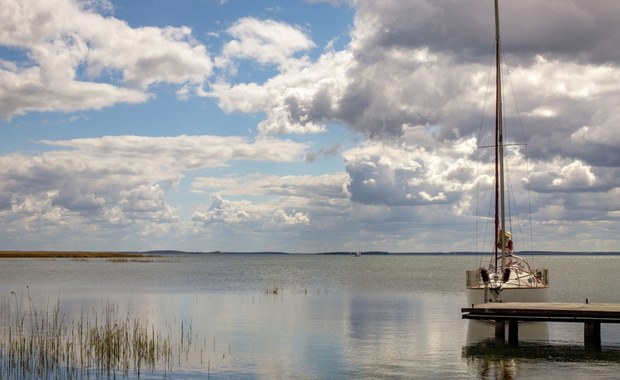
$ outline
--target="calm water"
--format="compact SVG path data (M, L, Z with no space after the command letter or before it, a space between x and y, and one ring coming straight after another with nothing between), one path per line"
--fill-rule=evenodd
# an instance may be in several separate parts
M244 255L208 255L204 256L167 256L144 262L119 262L102 259L72 260L3 259L0 269L0 297L11 302L31 298L39 310L59 304L69 324L87 310L94 310L110 303L116 305L121 316L126 312L135 313L176 342L183 336L186 348L175 353L173 368L165 372L142 373L140 378L196 379L209 378L311 379L318 378L544 378L553 379L617 378L620 368L620 326L603 325L604 356L583 355L583 328L581 324L549 324L549 342L524 343L521 350L505 350L495 353L483 346L467 345L466 339L469 322L461 319L460 308L465 306L464 270L480 265L477 257L388 256ZM534 258L534 265L549 267L553 301L561 302L620 302L620 257L543 256Z

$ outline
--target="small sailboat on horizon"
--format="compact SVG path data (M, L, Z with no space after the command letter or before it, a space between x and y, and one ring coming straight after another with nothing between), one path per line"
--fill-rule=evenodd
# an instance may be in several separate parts
M544 268L533 270L527 260L516 255L511 233L507 228L506 196L507 188L505 179L503 106L502 102L501 49L498 0L494 0L495 10L496 95L495 122L495 177L494 244L491 259L488 266L466 271L466 284L468 305L490 302L545 302L549 300L548 270Z

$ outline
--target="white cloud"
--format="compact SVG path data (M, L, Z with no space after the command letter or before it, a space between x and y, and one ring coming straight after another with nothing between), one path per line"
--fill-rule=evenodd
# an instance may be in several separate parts
M295 224L306 224L306 225L310 223L310 218L306 213L292 211L292 212L287 214L285 210L279 209L273 214L273 222L292 225Z
M192 217L194 221L208 222L235 223L252 220L259 224L254 228L259 228L263 224L311 224L310 214L315 214L319 221L347 211L349 204L349 195L347 190L348 176L344 173L335 173L316 176L307 175L295 176L281 176L258 174L241 177L218 178L214 177L198 177L192 184L192 189L197 192L208 192L213 193L210 206L206 209L197 210ZM224 197L246 198L241 201L227 201ZM320 225L316 225L312 228L322 229Z
M598 107L591 117L588 123L590 125L585 125L578 129L570 135L570 141L587 149L588 148L595 150L601 146L615 149L620 143L620 134L618 131L618 125L620 125L620 112L617 107L620 97L617 93L620 89L619 85L617 91L606 91L601 93L605 95L600 99ZM616 81L613 78L611 82Z
M68 112L86 109L99 109L120 102L132 103L145 102L149 97L145 90L154 83L193 84L200 86L210 74L212 65L204 46L195 42L188 27L166 28L147 27L132 28L126 22L89 11L95 9L106 9L106 2L80 5L68 0L41 1L29 0L23 1L5 0L0 13L0 45L23 49L30 60L26 62L11 62L0 67L0 115L6 118L32 111L59 111Z
M574 162L565 166L560 171L560 178L557 178L552 181L552 186L563 188L574 188L572 189L594 186L596 178L589 166L585 165L579 161Z
M140 168L142 173L153 173L159 177L164 176L179 169L184 170L212 167L226 166L232 160L242 160L284 162L303 158L306 144L296 143L289 140L282 140L267 138L259 138L252 142L237 136L189 136L184 135L172 137L121 136L107 136L99 138L77 139L58 141L45 140L40 142L49 145L74 149L79 151L82 156L90 158L89 162L97 160L104 163L109 162L116 164L120 167L135 168ZM68 150L49 153L43 156L57 157L72 160L75 155L73 151Z
M261 84L257 83L247 83L233 84L221 81L211 86L210 96L216 97L221 108L228 112L263 112L266 118L258 124L259 132L264 135L317 133L325 131L325 124L331 120L336 120L341 97L348 83L346 72L352 56L347 52L338 53L330 52L323 55L311 65L304 64L297 70L290 70L283 72Z
M451 145L441 149L429 150L420 146L394 146L376 143L344 152L344 158L351 181L349 189L353 201L366 204L405 205L425 205L456 202L475 185L475 164L469 160L475 148L472 140L464 140L454 145L454 150ZM461 156L458 151L468 153Z
M555 160L548 163L541 163L535 167L533 172L530 177L532 189L541 192L551 192L549 191L562 192L593 191L601 190L597 186L597 179L590 166L585 164L578 160L571 162L567 162L563 160Z
M238 223L250 221L259 217L260 211L249 202L245 201L239 201L233 202L225 200L218 195L214 195L211 199L211 204L207 209L194 212L192 219L194 222L209 223Z
M42 141L59 149L32 156L17 154L0 156L0 223L7 226L6 233L15 238L22 232L45 227L47 231L56 231L64 224L68 230L87 224L98 231L92 231L93 236L99 236L109 229L127 228L126 232L117 231L119 235L136 233L143 236L153 233L161 233L163 229L169 232L180 228L181 222L177 208L170 205L167 194L183 175L192 170L222 167L230 164L232 160L266 161L277 162L301 161L306 148L304 144L272 139L259 139L251 143L239 137L200 136L154 137L130 136L107 136L109 137L58 141Z
M277 207L275 202L259 203L251 202L246 200L236 201L232 201L222 198L219 194L215 194L211 198L209 206L196 210L192 216L192 221L207 227L212 224L219 224L221 228L229 225L246 224L249 231L262 229L264 224L271 223L279 225L309 224L310 219L307 213L295 211L294 209L288 212L284 209Z
M119 102L130 103L140 103L148 100L148 95L140 91L119 87L104 83L86 82L78 82L69 77L68 83L52 79L55 83L45 79L40 67L30 67L30 68L11 70L0 70L0 116L6 118L32 111L55 111L70 112L88 109L100 109Z
M294 57L296 53L308 50L315 47L314 43L299 29L288 24L271 20L263 20L247 17L239 20L226 31L234 38L224 45L221 55L216 60L217 65L225 68L233 64L233 60L244 59L250 59L264 65L269 64L275 64L284 69L296 61Z
M298 197L312 199L336 200L348 197L346 190L348 179L347 173L335 173L315 176L309 175L301 175L295 176L291 175L283 176L257 174L244 177L197 177L192 184L192 189L197 192L213 191L236 196L261 196L265 195L289 197Z
M194 233L220 241L228 241L236 236L244 236L248 238L233 244L247 250L264 250L256 245L264 242L266 247L272 246L277 241L276 250L287 249L293 252L299 252L302 248L290 234L302 233L311 236L319 235L331 238L312 244L316 247L322 246L324 250L333 249L332 244L339 244L331 237L337 234L341 237L355 232L355 223L342 224L342 220L350 217L350 208L349 195L346 188L348 177L345 172L320 175L278 176L257 173L249 176L220 178L214 177L198 177L192 185L193 191L211 193L210 205L198 207L193 213L192 218Z

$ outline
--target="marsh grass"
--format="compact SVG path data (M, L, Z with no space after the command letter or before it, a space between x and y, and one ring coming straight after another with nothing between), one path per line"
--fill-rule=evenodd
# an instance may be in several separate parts
M132 262L143 263L164 262L164 260L156 260L152 258L108 258L107 260L108 262L121 263L128 263ZM167 261L165 262L169 262L171 261Z
M138 253L112 252L108 252L100 251L102 252L79 251L0 251L0 258L75 258L140 258L151 256Z
M115 305L106 305L100 313L94 310L87 313L83 311L79 319L68 324L58 305L49 306L44 310L37 310L28 296L28 302L21 302L13 292L12 297L0 299L0 378L23 379L41 379L107 378L119 376L126 377L130 375L139 377L142 371L161 371L165 373L171 370L173 351L169 337L164 337L143 319L128 313L121 317Z
M272 285L272 286L265 289L264 288L264 293L270 295L277 295L283 291L283 287L279 285L275 284Z

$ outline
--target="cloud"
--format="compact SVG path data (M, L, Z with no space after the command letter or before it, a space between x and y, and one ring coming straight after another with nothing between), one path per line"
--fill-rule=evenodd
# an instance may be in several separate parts
M349 150L343 154L347 170L351 178L349 189L352 201L365 204L406 205L456 204L464 193L472 189L475 182L475 164L470 160L475 148L474 140L465 140L457 144L458 150L430 150L417 146L391 146L384 144L371 144L365 147ZM460 151L464 151L468 154L464 156L456 154Z
M278 209L273 215L273 220L277 223L281 223L290 225L299 224L310 224L310 218L308 215L301 212L296 212L294 211L288 214L283 209Z
M323 133L329 123L340 123L375 140L401 138L409 126L423 126L437 131L433 138L440 144L445 139L454 140L478 134L481 113L493 103L488 76L493 44L492 6L476 1L453 2L449 5L422 1L399 2L391 1L379 2L357 1L355 21L350 44L342 51L327 50L317 59L278 73L264 82L232 83L224 76L212 87L210 95L216 97L221 107L228 112L264 113L265 119L258 124L261 134ZM598 149L569 137L587 125L590 140L599 128L607 135L604 141L615 141L620 134L605 124L606 119L613 124L613 109L616 78L620 72L614 65L596 65L588 62L609 62L613 55L606 56L597 46L618 45L613 37L620 29L610 17L617 5L606 1L595 6L586 1L548 2L542 6L537 2L502 3L502 14L517 15L503 20L504 49L512 66L506 85L514 84L514 91L522 124L538 127L528 133L529 152L533 157L551 159L558 154L567 154L596 165L615 165L620 159L610 148L605 156L596 154ZM506 101L508 120L518 122L517 108L509 94ZM602 37L592 21L599 20L613 32ZM574 137L587 136L584 129ZM261 62L261 57L243 57Z
M342 153L348 175L352 214L364 221L380 220L387 227L391 220L422 220L431 223L454 222L478 214L472 193L476 184L484 189L492 187L493 165L487 161L490 151L482 149L474 154L475 145L489 145L492 134L483 130L493 122L493 82L489 75L493 52L493 6L475 0L432 4L426 1L355 1L356 13L350 43L343 51L333 51L331 45L315 60L291 70L281 70L266 81L235 84L224 76L212 93L226 111L264 113L265 119L258 125L261 134L316 133L327 131L329 123L341 124L367 138L366 142ZM511 194L514 204L523 213L530 207L539 226L550 226L565 219L574 222L608 218L607 212L596 205L617 203L618 174L620 130L615 127L620 58L617 53L620 27L612 18L620 9L616 2L560 1L541 2L527 1L501 3L503 47L509 66L504 72L507 142L528 145L509 149ZM309 153L306 162L312 162L320 153ZM519 162L527 156L531 166ZM541 227L540 232L558 233ZM534 193L528 200L528 186Z
M28 60L5 61L0 67L0 115L7 118L33 111L58 111L67 112L90 109L99 109L118 103L137 103L146 101L150 96L145 91L155 83L189 84L200 86L211 73L212 64L205 47L192 38L190 29L186 27L150 27L132 28L124 21L94 13L96 9L109 10L109 3L103 2L78 4L68 0L57 0L48 2L7 0L3 2L0 22L3 26L0 36L0 45L23 50Z
M167 198L168 192L176 186L182 177L191 171L228 166L231 161L246 160L264 162L288 162L302 159L306 145L288 141L269 139L260 139L250 142L238 137L201 136L154 137L132 136L110 136L101 138L81 139L41 142L57 149L31 156L16 154L0 156L0 218L7 227L7 233L14 237L21 234L16 231L43 229L47 231L56 231L64 225L68 229L87 224L99 231L93 235L99 236L106 230L132 227L126 232L141 235L158 232L157 224L167 230L182 228L177 209L170 204Z
M258 217L260 213L256 208L249 210L251 203L246 201L231 202L223 199L220 196L216 195L212 197L210 206L205 211L196 211L192 216L192 220L196 222L209 223L214 223L218 222L225 223L237 223L249 221Z
M312 244L317 249L331 250L345 236L353 235L356 229L354 221L343 224L343 221L351 217L351 210L347 185L349 178L346 173L335 173L316 176L308 175L297 175L279 176L257 173L252 175L221 178L217 177L197 177L191 186L194 192L211 194L209 204L196 207L191 216L192 228L192 236L206 237L210 242L216 241L227 246L233 245L243 250L263 250L273 246L275 250L303 251L305 244L300 245L302 240L291 238L300 234L311 237L319 235L325 238ZM242 235L245 239L236 239Z
M326 149L322 147L318 152L309 152L306 156L304 160L307 163L311 163L318 159L321 156L330 156L338 154L341 147L340 144L337 143L333 145L330 148Z
M560 172L560 177L553 180L552 183L553 187L580 189L586 188L594 185L596 180L595 175L590 171L592 169L578 161L577 161L563 167Z
M319 60L310 65L304 63L299 70L289 70L269 79L264 83L245 83L235 84L222 81L216 83L211 86L210 96L216 97L221 108L228 112L247 112L252 113L261 112L265 113L265 119L259 122L258 127L259 133L264 135L319 133L325 131L325 125L328 121L336 119L334 115L347 82L346 76L347 64L351 57L348 52L336 53L332 52L322 55Z
M213 210L234 207L249 219L258 220L262 223L309 224L311 220L309 215L314 215L317 220L322 220L346 213L349 206L349 194L347 188L349 177L344 173L335 173L316 176L308 175L298 175L278 176L257 173L249 176L224 178L214 177L197 177L192 184L192 191L200 193L212 193L211 205L207 210L201 209L194 214L193 220L227 222L231 220L240 221L233 218L214 218ZM231 197L244 199L241 201L228 201L223 197ZM313 226L320 229L320 225Z
M237 246L242 246L247 250L257 250L261 243L279 250L286 248L293 252L299 252L302 247L289 235L302 233L309 236L321 235L327 239L314 245L326 249L333 249L333 244L340 244L335 235L350 235L355 229L354 223L342 225L342 220L350 217L350 204L348 192L346 188L349 178L346 173L335 173L316 176L308 175L297 175L279 176L256 173L252 175L221 178L215 177L197 177L192 184L193 191L200 193L211 193L210 205L197 207L191 217L194 233L231 244L230 239L236 236L251 236L253 238L233 243Z
M540 164L534 169L536 170L530 177L533 191L546 192L579 192L584 191L588 192L601 190L598 183L596 176L592 171L591 167L577 160L569 163L565 163L557 160L546 165Z
M258 204L247 201L232 201L226 200L218 195L213 195L211 199L210 205L204 209L195 211L192 216L191 220L204 226L212 224L228 225L235 224L244 224L248 225L249 229L260 229L263 223L271 223L282 225L309 224L310 219L307 213L292 211L288 212L280 207L271 213L269 205L263 204Z
M356 28L353 33L356 49L368 56L377 56L382 51L403 48L428 47L433 51L444 53L454 57L456 62L487 60L489 47L493 42L493 5L474 0L454 1L447 3L434 3L421 0L415 0L404 3L397 1L357 1ZM618 60L618 38L620 28L613 18L619 7L614 1L601 1L594 6L588 0L557 0L547 1L543 4L535 0L509 1L500 3L500 14L504 49L507 54L533 60L536 56L546 51L558 60L579 58L587 61L601 63Z
M225 44L220 56L216 58L216 65L226 68L233 64L234 60L250 59L263 65L274 64L285 69L295 61L295 53L306 51L314 47L314 43L299 29L288 24L271 20L259 20L255 18L245 17L236 22L226 31L234 38Z
M24 69L8 70L0 68L0 116L7 118L33 111L53 111L70 112L91 109L100 109L120 102L125 103L142 103L150 97L141 91L117 87L106 83L80 82L74 81L70 78L68 82L62 83L51 83L43 77L44 73L38 66Z
M314 199L335 200L349 197L345 190L349 177L344 173L333 173L315 176L311 175L290 175L282 176L258 174L241 177L230 177L226 178L216 177L197 177L192 184L192 190L198 192L214 191L236 196L244 195L255 196L270 195Z
M106 161L113 161L121 166L126 165L135 165L143 168L142 172L150 172L145 168L156 168L153 172L166 173L168 169L173 170L180 168L184 170L201 168L226 166L232 160L245 160L283 162L302 157L307 144L269 138L257 139L252 142L238 136L212 136L208 135L194 136L181 135L172 137L120 136L106 136L99 138L94 138L63 140L43 140L39 143L78 150L83 157ZM49 154L49 156L67 158L75 156L73 151L67 150Z

